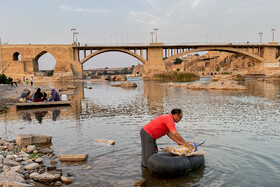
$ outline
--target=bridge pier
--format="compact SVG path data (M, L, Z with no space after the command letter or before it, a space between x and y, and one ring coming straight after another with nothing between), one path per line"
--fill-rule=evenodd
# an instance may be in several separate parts
M276 57L277 52L277 48L276 48L278 45L278 43L274 42L270 42L272 43L268 43L268 46L264 47L262 51L261 52L262 57L263 55L264 61L264 68L269 70L269 68L279 68L279 62Z
M165 69L165 64L163 60L163 43L150 43L150 48L148 48L147 53L148 53L147 58L148 56L147 62L144 66L144 70L145 74L152 74L165 72L166 68Z

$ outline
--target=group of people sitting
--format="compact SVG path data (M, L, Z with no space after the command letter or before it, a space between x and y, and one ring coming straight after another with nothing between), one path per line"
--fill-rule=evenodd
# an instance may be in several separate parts
M42 93L40 88L37 88L37 90L34 94L34 96L30 90L24 90L24 91L21 95L20 100L29 100L34 102L51 101L60 101L60 97L56 90L54 88L51 90L51 94L49 98L48 99L47 94L46 92Z

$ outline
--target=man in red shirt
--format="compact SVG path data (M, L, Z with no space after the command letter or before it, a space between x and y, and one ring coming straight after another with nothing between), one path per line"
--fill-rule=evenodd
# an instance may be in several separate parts
M174 124L179 122L183 116L182 110L180 109L173 109L170 114L160 116L149 122L148 124L144 125L140 132L141 140L142 151L141 160L142 167L148 168L147 167L147 161L149 157L153 154L158 152L157 144L156 143L156 139L157 139L167 134L167 136L177 143L179 145L186 145L190 150L192 149L189 145L180 135L177 131L175 126L176 125Z

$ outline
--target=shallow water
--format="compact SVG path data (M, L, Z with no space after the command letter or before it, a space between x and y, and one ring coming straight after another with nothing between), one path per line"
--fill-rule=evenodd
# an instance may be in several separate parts
M75 178L74 183L78 183L82 186L86 184L93 186L133 186L135 182L143 177L147 179L145 186L279 186L280 168L279 151L280 133L280 84L248 80L239 84L244 84L248 89L243 91L203 90L189 90L185 88L161 87L159 82L134 80L138 86L135 90L109 86L116 83L106 83L96 82L74 83L77 88L73 100L72 107L66 107L38 110L23 110L17 111L12 106L7 114L0 114L0 138L15 139L18 134L31 133L49 135L53 137L53 148L56 154L89 154L88 162L76 166L67 164L59 165L65 173L70 172ZM140 163L140 157L141 149L139 131L143 125L147 123L155 117L170 112L172 108L182 108L184 113L182 120L176 125L179 132L185 139L199 142L206 141L200 148L207 152L205 159L205 166L197 170L180 177L172 178L165 178L151 175L145 170L141 170ZM112 139L116 141L116 145L112 146L94 143L93 139ZM157 140L159 148L169 145L176 145L167 137L163 137ZM68 84L48 83L57 88L65 88ZM86 170L86 166L91 166L92 170ZM202 79L203 83L210 80ZM94 89L86 88L90 86Z

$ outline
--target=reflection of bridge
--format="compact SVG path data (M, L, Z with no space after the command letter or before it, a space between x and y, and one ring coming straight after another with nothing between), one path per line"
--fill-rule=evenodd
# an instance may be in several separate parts
M166 71L166 64L173 61L175 58L192 53L203 51L223 51L233 53L250 58L254 61L263 64L263 72L269 72L271 69L276 70L280 70L279 66L280 54L280 46L278 43L258 44L208 44L201 44L169 45L165 45L161 43L152 43L148 45L131 45L109 46L96 46L58 45L3 45L3 70L6 75L15 77L24 75L33 74L38 71L38 59L44 54L48 52L56 59L55 72L55 76L63 78L63 73L67 72L67 79L76 78L82 78L82 74L83 64L93 57L106 52L123 52L136 58L144 64L144 70L146 74Z

